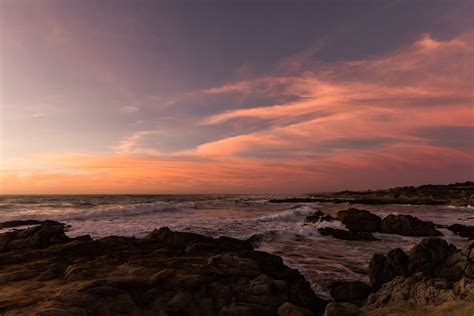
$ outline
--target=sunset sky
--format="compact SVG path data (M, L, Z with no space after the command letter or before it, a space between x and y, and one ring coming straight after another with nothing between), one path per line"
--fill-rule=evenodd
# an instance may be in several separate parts
M474 176L474 1L366 1L358 0L336 1L121 1L42 1L0 0L0 193L297 193L351 189L370 189L472 180Z

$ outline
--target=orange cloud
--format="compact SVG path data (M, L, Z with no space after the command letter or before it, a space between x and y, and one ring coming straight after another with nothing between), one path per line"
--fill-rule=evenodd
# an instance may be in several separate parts
M113 147L115 153L99 155L59 154L38 159L50 166L40 170L4 171L0 176L0 193L144 193L287 192L383 187L431 182L462 181L474 175L472 157L474 147L459 143L457 135L474 127L472 60L474 53L474 33L467 33L451 40L439 41L425 35L413 44L389 55L375 59L319 65L298 76L265 77L225 85L201 91L200 95L213 96L231 94L275 96L293 96L293 101L215 113L196 122L199 127L210 127L240 119L252 119L266 123L256 131L220 138L174 154L162 155L154 148L143 146L144 138L161 136L157 130L139 131L123 139ZM444 141L430 130L439 128L454 133L449 142Z

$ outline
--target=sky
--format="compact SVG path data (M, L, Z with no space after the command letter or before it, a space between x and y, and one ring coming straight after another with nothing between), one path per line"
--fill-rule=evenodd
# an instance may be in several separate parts
M322 191L378 189L397 186L466 181L474 179L474 1L400 0L273 1L269 0L136 1L128 0L49 1L0 0L0 194L133 193L298 193Z

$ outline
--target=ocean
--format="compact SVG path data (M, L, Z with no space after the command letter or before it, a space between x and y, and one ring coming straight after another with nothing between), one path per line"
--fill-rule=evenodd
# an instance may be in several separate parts
M287 265L300 271L310 282L316 294L329 299L328 291L330 283L336 280L359 280L368 282L368 266L371 256L377 252L383 253L398 247L407 251L423 238L374 233L377 241L346 241L320 235L316 228L325 227L344 228L339 221L311 224L304 224L305 217L319 210L334 216L338 211L352 207L368 210L382 217L391 214L407 214L442 225L459 224L474 225L474 207L391 205L357 205L322 203L267 203L269 199L287 197L268 195L43 195L5 195L0 197L0 222L23 219L50 219L59 221L68 225L67 234L72 237L87 234L95 238L113 235L142 237L154 229L165 226L174 230L193 232L215 237L223 235L243 239L251 238L258 241L256 248L282 257ZM467 240L441 228L444 238L459 247L463 246Z

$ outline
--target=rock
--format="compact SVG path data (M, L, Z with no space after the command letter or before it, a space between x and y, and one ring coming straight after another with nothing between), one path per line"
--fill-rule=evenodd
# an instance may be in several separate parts
M316 296L307 280L297 271L286 266L281 257L253 250L248 242L226 237L213 238L191 233L174 232L166 228L155 230L144 238L112 236L94 240L85 237L70 239L65 236L63 226L43 224L37 227L29 228L10 233L0 234L4 254L0 255L0 310L2 314L77 315L276 315L279 309L290 315L308 311L321 316L327 302Z
M372 314L378 312L378 315L392 314L394 310L399 315L444 315L444 313L435 313L434 311L442 309L441 306L445 306L451 303L455 303L460 310L470 311L474 311L474 285L472 280L468 279L463 279L457 283L453 284L445 280L428 278L419 273L414 276L408 277L398 276L391 281L384 284L382 288L375 293L370 295L362 311ZM453 313L456 315L471 315L468 313ZM445 314L452 315L449 312Z
M334 221L334 217L330 216L332 215L327 215L322 212L322 211L318 211L311 215L306 217L305 219L305 223L314 223L326 221L330 222Z
M456 251L456 247L447 243L445 240L437 238L429 238L423 240L412 248L409 254L409 262L408 266L410 275L413 275L418 272L422 272L424 275L434 277L439 275L442 264L446 259L450 255Z
M371 233L365 232L356 232L339 229L329 227L325 227L323 228L319 228L318 231L322 236L330 235L338 239L346 240L361 241L373 241L377 240Z
M352 303L358 305L362 303L372 292L372 288L367 284L363 282L359 281L337 281L332 283L330 287L330 293L332 298L337 302L347 302Z
M406 236L415 236L419 237L434 236L442 236L442 233L437 230L432 222L422 221L417 218L410 215L395 215L391 214L393 215L389 215L383 219L380 228L380 232L388 234L396 234Z
M288 302L283 303L278 309L277 314L278 312L278 316L313 316L314 314L310 311L306 309Z
M447 226L447 228L456 234L462 237L465 237L471 240L474 239L474 226L470 226L459 224L455 224Z
M0 229L16 227L25 226L35 225L39 225L46 222L51 222L49 223L56 222L54 223L60 224L59 222L51 221L31 220L12 220L14 221L9 221L0 223Z
M353 304L347 303L337 303L331 302L326 306L326 310L325 311L324 316L356 316L361 315L361 312L359 307Z
M12 250L17 250L35 248L46 248L52 245L66 243L72 240L64 234L64 225L53 221L45 221L42 225L16 231L0 234L0 252L6 252Z
M382 285L382 284L391 280L397 276L408 276L408 257L399 247L388 252L387 255L379 254L375 254L373 255L369 264L369 277L371 285L376 289L379 289Z
M353 208L343 211L339 211L337 214L337 219L341 221L350 231L357 232L376 232L380 230L381 221L382 221L380 217L365 210L361 210Z
M462 250L457 250L456 252L449 254L445 261L442 264L439 271L439 277L447 280L451 282L459 281L462 278L467 278L474 279L474 241L471 240Z

